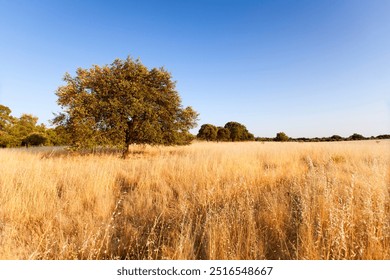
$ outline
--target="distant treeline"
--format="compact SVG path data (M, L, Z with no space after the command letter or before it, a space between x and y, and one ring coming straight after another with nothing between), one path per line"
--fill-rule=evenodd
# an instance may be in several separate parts
M56 146L67 145L69 141L69 138L62 127L59 126L55 128L48 128L43 124L38 124L38 118L30 114L23 114L18 118L11 115L11 109L5 106L0 104L0 148L28 146Z
M298 138L294 138L286 137L288 138L283 140L277 135L278 136L273 138L263 137L256 137L255 140L258 141L277 141L304 142L325 142L342 141L346 141L367 140L377 140L390 139L390 134L385 134L376 136L366 137L360 134L355 133L348 137L342 137L338 135L334 135L330 137L320 137L308 138L302 137Z
M201 140L212 141L227 141L231 142L240 141L261 141L290 142L322 142L345 141L367 140L378 139L390 139L390 134L385 134L376 136L366 137L360 134L355 133L348 137L342 137L338 135L334 135L330 137L323 137L307 138L303 137L299 138L292 138L287 135L283 132L278 132L274 138L266 137L254 137L252 133L247 130L246 126L237 122L231 121L226 123L224 127L212 125L213 124L203 124L200 129L197 135L197 139Z

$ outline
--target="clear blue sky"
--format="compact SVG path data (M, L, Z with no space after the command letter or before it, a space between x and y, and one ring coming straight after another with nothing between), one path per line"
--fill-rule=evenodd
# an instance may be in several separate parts
M177 82L177 89L185 106L191 105L200 115L199 125L209 123L222 126L229 121L239 121L257 136L274 137L280 130L293 137L330 136L334 134L348 136L355 132L368 136L390 133L390 0L311 1L290 0L226 1L219 0L199 1L115 1L36 1L0 0L0 103L11 108L15 117L25 112L38 116L40 122L47 123L60 108L56 104L55 90L63 83L62 79L65 72L73 74L78 67L88 68L94 64L100 65L109 64L116 58L124 59L128 56L139 58L148 67L165 67Z

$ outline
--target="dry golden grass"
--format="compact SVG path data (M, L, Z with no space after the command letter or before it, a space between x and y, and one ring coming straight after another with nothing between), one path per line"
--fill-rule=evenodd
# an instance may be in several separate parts
M22 150L0 150L0 259L390 259L390 181L390 141L366 141L362 142L316 143L197 143L184 147L159 147L133 148L130 158L124 160L114 155L56 156Z

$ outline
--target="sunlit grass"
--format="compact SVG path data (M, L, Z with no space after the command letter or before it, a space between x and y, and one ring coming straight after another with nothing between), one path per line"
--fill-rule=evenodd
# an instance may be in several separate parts
M363 141L331 143L197 143L182 147L132 147L129 158L125 160L116 155L77 155L19 150L0 150L0 259L390 259L390 207L389 203L390 181L390 141Z

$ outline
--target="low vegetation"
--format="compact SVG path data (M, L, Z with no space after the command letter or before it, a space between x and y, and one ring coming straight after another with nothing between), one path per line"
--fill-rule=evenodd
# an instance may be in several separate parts
M70 154L60 150L31 152L35 149L0 149L0 259L390 259L390 253L390 161L389 141L367 141L327 143L261 143L257 142L233 143L198 142L188 146L165 147L135 146L130 148L128 159L121 159L118 154Z

